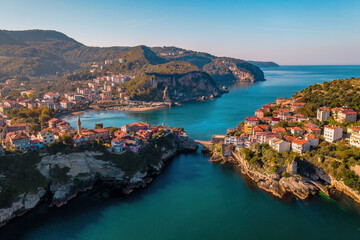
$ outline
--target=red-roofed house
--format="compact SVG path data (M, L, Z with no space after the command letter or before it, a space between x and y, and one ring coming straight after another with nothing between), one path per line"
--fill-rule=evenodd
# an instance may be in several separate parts
M296 139L292 141L292 151L300 154L305 153L305 152L310 150L310 142L308 140L302 139Z

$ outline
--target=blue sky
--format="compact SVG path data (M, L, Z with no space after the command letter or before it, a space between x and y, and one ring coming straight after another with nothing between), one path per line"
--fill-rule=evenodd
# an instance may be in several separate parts
M207 52L219 56L227 56L250 60L271 60L285 65L298 64L308 65L319 64L360 64L360 0L296 0L259 0L255 1L245 0L184 0L180 1L170 0L117 0L103 0L99 1L91 0L64 0L60 1L40 0L2 0L0 6L0 29L16 30L29 29L50 29L60 31L87 45L94 46L131 46L143 44L150 46L176 46L188 49Z

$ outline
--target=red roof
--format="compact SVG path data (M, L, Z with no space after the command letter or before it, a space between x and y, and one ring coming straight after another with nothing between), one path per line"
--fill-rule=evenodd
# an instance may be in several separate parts
M308 142L307 140L303 139L296 139L291 142L299 145L303 145Z
M258 121L258 118L256 117L247 117L246 116L245 121Z

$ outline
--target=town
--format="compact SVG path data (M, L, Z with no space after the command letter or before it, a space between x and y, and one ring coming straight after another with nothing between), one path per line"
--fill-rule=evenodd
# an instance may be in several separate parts
M339 141L344 141L349 145L353 147L360 147L360 126L351 126L357 121L357 113L352 109L347 107L333 108L331 109L325 106L321 107L317 109L316 117L306 117L298 111L306 106L306 102L301 102L302 98L300 97L295 99L277 98L276 102L263 105L262 108L255 111L255 116L246 117L244 122L242 122L233 129L228 129L227 135L213 135L212 140L212 144L217 144L223 147L228 146L233 146L237 148L242 148L244 147L251 148L256 144L268 144L271 148L280 153L292 151L299 154L302 154L319 146L320 141L325 141L331 143L335 143ZM347 123L346 131L339 125ZM230 154L226 151L222 151L223 155ZM335 123L331 126L329 122Z
M11 119L1 118L1 143L0 150L1 154L22 153L39 150L60 143L74 148L89 145L94 145L95 142L104 146L112 153L121 153L125 151L129 151L138 155L149 140L162 137L166 137L170 133L174 135L177 140L188 140L186 131L182 128L175 128L163 125L159 126L150 126L149 124L138 122L124 125L120 128L114 127L103 127L102 123L96 124L94 129L82 128L80 117L77 121L77 130L73 129L68 122L55 118L51 118L40 131L30 131L31 123L17 123L11 124Z
M74 91L66 92L42 92L31 89L31 85L24 81L20 81L16 79L9 79L0 84L1 88L0 95L1 99L0 106L0 114L6 114L6 110L10 110L16 108L33 108L45 106L58 112L66 113L78 110L93 109L109 108L129 110L133 109L137 110L157 108L169 107L169 103L163 102L148 102L131 100L130 96L126 93L123 84L134 78L133 76L118 74L112 74L85 80L71 81L71 88Z

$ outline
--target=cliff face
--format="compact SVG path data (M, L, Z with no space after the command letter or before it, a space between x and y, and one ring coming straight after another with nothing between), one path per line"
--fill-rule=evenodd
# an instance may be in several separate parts
M270 174L256 169L238 154L233 152L232 156L224 158L215 153L209 161L215 162L228 161L237 163L241 169L241 172L246 175L256 183L258 187L267 192L268 192L277 197L282 198L288 193L290 193L299 198L304 200L316 195L321 191L328 195L332 189L334 189L345 194L360 204L360 193L346 186L343 181L336 180L336 179L328 174L321 168L317 167L306 161L297 162L295 161L288 165L286 170L287 176L285 177L275 173Z
M224 84L226 83L241 82L248 82L265 81L264 74L260 68L244 61L230 58L217 58L219 59L214 59L211 63L207 64L203 67L203 70L210 74L216 81L216 82Z
M46 177L48 184L48 189L40 188L34 193L21 194L16 202L13 202L11 206L7 208L0 209L0 226L4 225L13 218L21 215L36 207L40 202L46 202L51 206L55 206L60 207L76 196L81 192L91 190L98 183L104 184L121 193L128 194L137 188L144 187L153 180L154 176L160 173L164 166L167 160L182 152L196 151L198 145L191 141L176 142L174 138L172 143L165 146L159 146L161 150L161 154L156 164L151 164L147 166L145 170L137 171L130 176L114 164L111 159L105 160L99 160L103 156L103 152L89 151L79 152L68 154L63 154L49 155L42 157L41 161L37 164L37 169Z
M208 98L212 95L215 97L221 95L221 91L217 88L216 84L213 80L207 73L201 72L192 72L187 74L175 75L168 75L154 74L154 78L149 82L149 86L160 91L164 91L166 87L171 100L182 100L186 101L197 100L202 97Z

